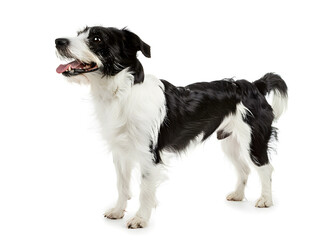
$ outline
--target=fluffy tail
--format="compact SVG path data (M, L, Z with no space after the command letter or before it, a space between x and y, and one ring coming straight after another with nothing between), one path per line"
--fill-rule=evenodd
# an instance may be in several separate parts
M283 79L278 75L273 73L268 73L258 80L254 82L254 84L263 95L272 94L273 96L272 103L271 103L273 110L274 116L276 120L278 119L287 107L288 94L287 90L288 90L287 86Z

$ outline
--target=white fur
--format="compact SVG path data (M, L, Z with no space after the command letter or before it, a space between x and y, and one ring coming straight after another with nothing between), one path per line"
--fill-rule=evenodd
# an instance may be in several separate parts
M85 32L80 34L79 36L71 38L68 38L70 42L68 49L72 55L72 56L76 56L77 59L82 61L83 62L87 63L94 62L96 63L98 67L102 66L102 62L100 60L89 48L87 44L87 42L89 31L87 31Z
M269 164L259 167L256 166L256 168L260 178L262 187L261 197L258 199L255 206L260 208L269 207L273 205L272 198L272 190L271 186L272 180L271 176L273 171L273 168L271 164Z
M112 152L115 165L118 177L118 190L119 196L116 206L105 214L108 218L119 218L123 217L127 202L130 196L129 189L130 173L135 165L140 168L142 177L141 182L140 203L140 207L134 219L127 224L133 228L145 226L150 217L152 209L156 204L155 191L161 179L162 167L154 164L150 150L150 139L156 146L159 129L164 119L166 113L165 102L165 98L163 92L164 86L160 80L150 75L146 75L143 84L137 84L133 85L133 76L125 69L115 76L106 78L94 78L90 80L97 117L100 123L102 135L107 142Z
M115 207L109 210L105 213L105 217L107 217L113 219L119 219L123 217L127 205L127 201L131 198L130 185L131 175L132 169L131 162L122 157L120 153L115 153L114 151L113 156L113 160L117 176L118 199L116 204Z
M273 95L272 101L271 105L272 105L274 115L276 120L278 120L281 115L287 108L288 103L288 99L287 97L282 95L277 89L271 91Z
M164 119L166 113L165 104L165 98L162 90L164 87L161 81L150 75L146 75L143 84L137 84L133 85L133 76L125 69L114 77L104 78L99 78L91 80L92 94L96 110L97 116L101 124L103 136L112 150L119 148L125 148L134 149L144 153L149 153L150 138L155 146L157 142L157 136L160 126Z
M234 192L230 193L226 198L227 200L232 201L240 201L244 199L244 192L250 170L249 166L246 162L251 163L250 151L251 133L251 129L249 125L243 121L247 114L252 114L241 102L237 105L236 114L231 114L225 118L217 130L217 131L222 130L232 134L226 138L221 141L223 150L228 158L231 160L235 167L237 174L237 184ZM260 167L255 165L255 167L260 177L262 186L262 190L261 197L257 200L256 206L261 208L272 206L271 178L271 174L273 170L272 164L268 164Z
M247 161L250 159L249 148L251 137L251 130L249 125L243 121L247 114L251 114L249 110L241 103L239 103L236 110L235 114L231 114L225 118L217 130L217 131L222 130L232 134L226 138L221 141L223 150L228 158L231 160L235 167L237 174L238 179L235 191L231 193L227 196L227 200L235 201L239 201L243 200L245 187L250 171Z

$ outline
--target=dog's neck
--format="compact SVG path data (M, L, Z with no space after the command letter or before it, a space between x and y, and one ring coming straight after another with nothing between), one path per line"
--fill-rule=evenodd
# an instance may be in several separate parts
M92 96L96 101L109 102L120 100L127 97L130 93L132 87L134 83L134 76L130 73L128 67L114 76L106 76L101 78L100 75L95 75L90 79Z

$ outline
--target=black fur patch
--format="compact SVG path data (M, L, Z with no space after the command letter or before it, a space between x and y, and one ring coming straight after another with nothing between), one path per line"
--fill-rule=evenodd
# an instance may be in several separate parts
M91 27L88 38L88 45L92 52L94 52L100 59L103 64L102 72L106 76L113 76L115 75L127 67L133 73L134 79L134 84L138 83L142 83L144 80L144 72L143 67L140 62L137 58L137 52L140 51L144 54L143 55L149 58L151 57L150 46L144 42L135 34L131 32L126 29L122 29L98 27ZM100 41L95 41L95 39L100 39Z
M231 132L229 133L222 130L218 130L220 131L217 131L217 139L220 140L224 139L230 136L231 134Z
M149 147L150 149L151 154L152 152L153 158L154 163L159 164L157 163L162 163L161 157L160 156L159 149L153 145L153 141L152 140Z
M162 80L165 87L165 93L167 112L166 117L160 129L157 148L160 150L167 149L173 151L183 151L195 137L202 133L203 133L203 140L207 139L217 128L225 117L226 116L236 111L236 106L240 101L240 96L236 84L233 84L233 81L226 80L209 82L205 82L192 84L185 87L176 87L164 80Z
M271 135L276 136L276 130L271 126L274 118L273 112L271 107L266 100L264 95L275 89L283 93L283 96L287 96L287 88L285 83L278 75L272 74L268 74L254 83L243 80L234 81L231 79L226 79L218 81L196 83L183 87L177 87L162 79L165 88L164 92L166 100L166 106L167 110L166 117L162 123L158 137L158 145L152 150L156 153L165 149L177 152L183 151L189 144L191 140L195 139L199 134L203 134L203 141L209 137L218 127L226 116L235 113L237 104L241 102L249 111L243 120L251 127L251 136L250 153L253 163L259 166L266 165L269 161L267 152L268 150L268 145ZM223 139L231 135L231 133L220 131L217 134L218 139ZM156 155L156 163L160 162L158 153ZM265 90L261 85L268 87Z

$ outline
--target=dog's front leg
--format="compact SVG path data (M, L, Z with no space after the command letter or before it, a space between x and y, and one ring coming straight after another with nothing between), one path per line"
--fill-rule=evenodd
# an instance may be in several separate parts
M161 181L161 170L160 166L156 165L151 158L141 162L141 178L140 195L139 199L140 201L140 205L139 209L136 214L132 219L128 221L127 226L129 228L142 228L146 226L151 216L152 210L156 205L156 189Z
M130 183L132 167L129 161L119 154L113 152L113 161L115 166L117 177L117 178L118 200L114 208L111 209L106 212L104 216L110 219L119 219L123 218L124 214L127 204L127 202L130 198Z

